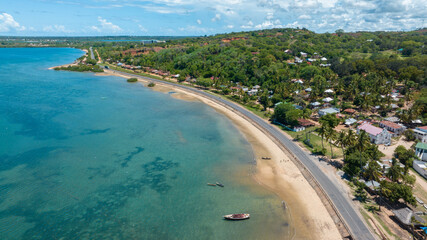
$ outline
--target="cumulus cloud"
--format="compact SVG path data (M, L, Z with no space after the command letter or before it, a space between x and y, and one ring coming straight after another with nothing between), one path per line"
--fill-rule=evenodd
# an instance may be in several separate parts
M311 19L311 16L304 14L305 15L301 15L297 18L300 19Z
M195 12L211 16L211 21L218 25L224 23L218 28L229 29L227 25L233 24L233 30L244 30L283 27L304 27L317 32L332 32L340 28L346 31L373 30L409 30L424 27L423 22L426 18L427 6L424 0L311 0L225 0L128 0L124 1L112 0L103 0L106 6L137 7L147 11L159 14L184 14L192 16ZM99 31L107 31L100 25L92 26ZM193 20L201 26L201 20L194 16ZM203 27L212 23L205 20ZM100 0L90 0L98 2Z
M197 26L185 26L187 27L182 27L178 28L179 31L188 33L198 35L204 34L209 33L207 32L214 30L212 29L199 27Z
M50 25L48 26L43 27L43 31L46 32L51 32L64 33L68 33L72 31L66 29L65 26L61 25Z
M20 25L13 17L13 16L7 13L0 13L0 32L18 31L22 31L26 29L25 27Z
M255 28L256 29L260 29L277 28L282 28L283 26L281 24L280 20L276 19L275 21L268 20L256 25Z
M91 26L90 29L97 32L110 32L115 33L123 31L119 26L107 21L107 20L101 17L98 17L98 19L99 25L95 26Z
M221 15L219 14L215 14L215 16L210 20L213 22L221 20Z
M145 27L140 24L138 24L138 27L141 32L148 32L148 31Z
M253 28L254 25L252 21L248 21L247 24L239 26L243 29L249 29Z
M202 24L202 21L199 19L198 18L196 22L200 25Z

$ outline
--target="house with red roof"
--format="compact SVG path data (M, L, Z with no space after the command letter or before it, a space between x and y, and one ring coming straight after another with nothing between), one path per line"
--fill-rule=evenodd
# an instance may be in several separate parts
M379 124L380 127L383 128L387 129L388 131L392 132L392 137L394 137L398 136L403 133L406 129L406 127L402 125L400 125L396 123L388 121L381 121Z
M369 136L372 143L377 144L381 144L390 145L391 143L391 139L392 135L391 134L388 130L376 127L368 123L364 123L357 127L357 133L360 134L360 131L365 131Z

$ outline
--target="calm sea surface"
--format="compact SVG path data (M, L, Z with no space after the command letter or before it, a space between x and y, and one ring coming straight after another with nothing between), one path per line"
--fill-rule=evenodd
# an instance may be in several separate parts
M68 63L82 55L82 51L74 49L26 48L20 49L0 49L0 239L243 239L271 239L286 238L292 230L287 216L281 208L281 201L272 193L257 185L250 176L253 166L253 156L249 144L228 119L202 103L177 100L166 93L155 92L138 84L130 84L118 77L102 77L89 73L81 73L47 70L52 66ZM222 214L251 212L251 220L232 222L222 220ZM225 187L209 187L206 182L223 182Z

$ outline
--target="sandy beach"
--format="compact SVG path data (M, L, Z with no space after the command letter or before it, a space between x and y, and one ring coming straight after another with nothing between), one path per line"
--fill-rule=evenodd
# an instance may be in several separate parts
M296 229L296 234L294 239L342 239L342 238L333 220L318 195L301 173L296 165L290 160L288 155L268 136L261 131L250 122L227 108L217 103L196 94L165 84L157 83L152 89L156 91L165 92L176 92L171 95L178 99L190 101L200 101L210 106L220 113L228 117L238 128L244 135L252 147L257 160L257 166L254 176L254 180L266 188L271 190L286 202L287 208L292 217L292 221L291 225ZM115 71L105 70L105 72L96 75L101 76L112 75L127 78L128 77ZM147 85L149 81L140 78L138 79L142 84ZM262 156L268 156L272 160L262 160Z
M75 62L74 63L61 65L57 66L50 67L47 69L52 70L59 67L63 67L74 66L78 64ZM88 50L86 49L80 49L86 53L84 55L88 54Z

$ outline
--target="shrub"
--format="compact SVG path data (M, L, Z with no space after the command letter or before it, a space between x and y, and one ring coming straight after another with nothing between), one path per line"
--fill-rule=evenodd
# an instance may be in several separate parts
M151 82L146 86L150 87L154 87L155 85L155 83L153 82Z
M127 79L127 82L134 83L132 82L137 82L138 81L137 78L131 78Z

